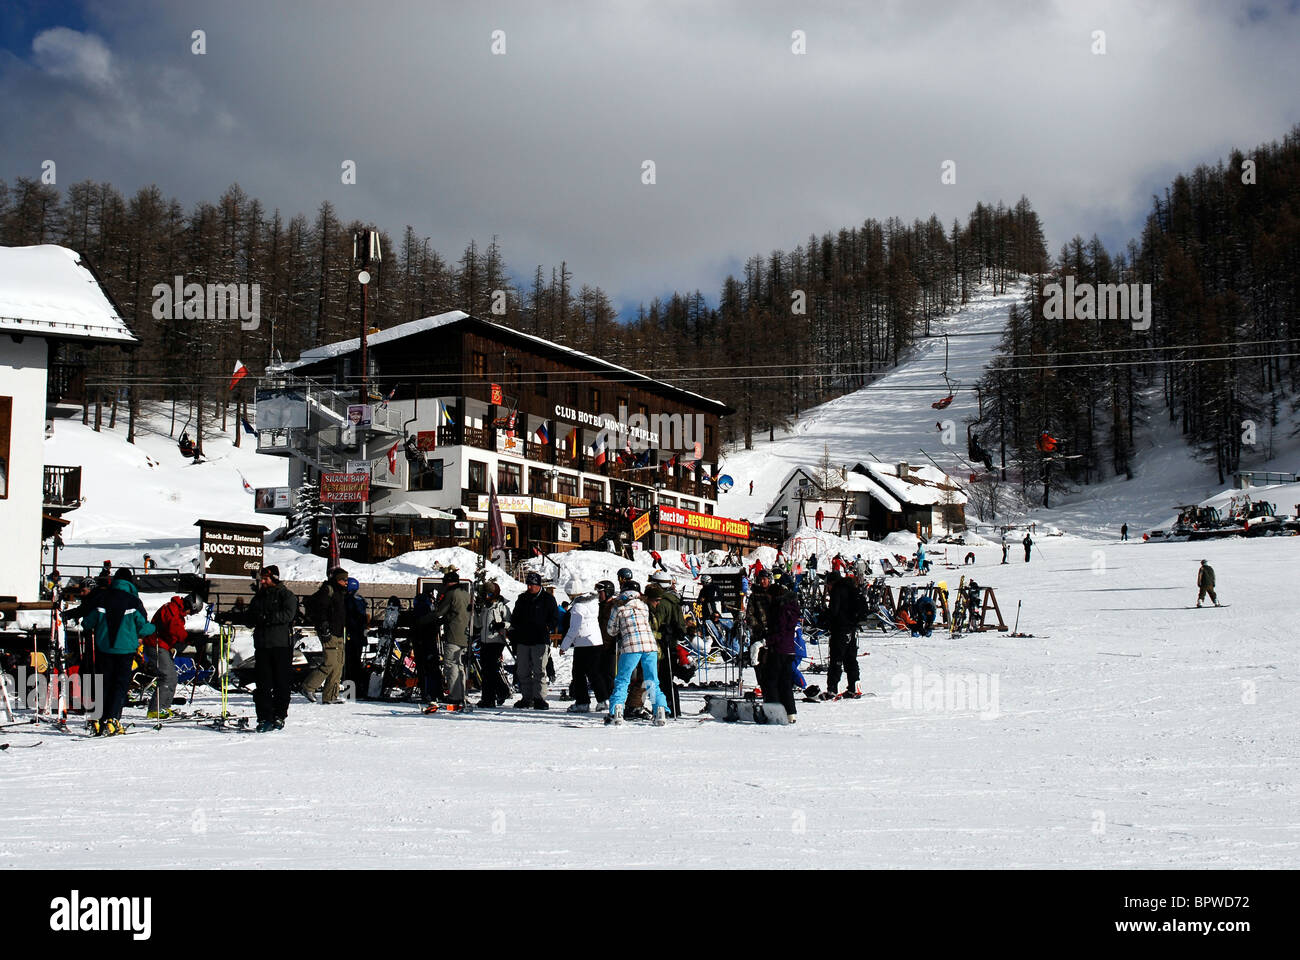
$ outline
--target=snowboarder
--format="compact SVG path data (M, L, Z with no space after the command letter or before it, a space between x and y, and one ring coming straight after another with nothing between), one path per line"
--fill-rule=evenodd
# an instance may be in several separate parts
M133 571L124 567L115 572L110 589L99 594L100 605L83 617L83 628L94 633L97 661L103 675L102 686L103 711L100 719L91 723L95 735L114 735L122 733L121 714L125 705L132 675L132 663L141 639L154 633L157 629L149 621L139 598Z
M1026 533L1022 541L1024 548L1024 559L1027 564L1030 560L1031 549L1033 542L1029 533Z
M517 598L512 614L509 635L513 643L516 657L516 678L522 697L513 705L518 709L549 709L549 703L543 698L546 652L551 636L559 621L558 607L552 594L543 591L541 577L536 571L526 574L526 591Z
M339 684L342 674L347 618L346 608L348 573L344 568L338 567L330 571L329 576L308 601L307 610L321 643L324 654L324 662L311 671L303 681L301 691L309 701L316 702L316 692L321 690L323 702L327 704L339 703Z
M1121 541L1126 541L1129 539L1128 534L1128 528L1127 523L1123 523L1121 527Z
M1215 591L1215 573L1206 560L1201 559L1197 577L1198 597L1195 607L1200 608L1207 594L1215 607L1219 606Z
M612 608L606 627L608 634L618 641L619 661L617 674L606 720L607 724L622 725L628 687L633 671L640 666L647 697L654 705L654 724L660 727L666 723L667 700L659 688L657 676L658 648L650 621L650 610L642 598L639 584L629 580L620 596L621 602Z
M815 515L815 526L818 531L822 530L824 517L825 515L823 509L819 507Z
M651 549L650 554L652 561L653 569L659 571L666 571L666 568L658 551L652 550Z
M559 650L561 655L573 649L573 663L570 693L574 701L568 709L570 713L590 713L590 691L595 693L598 711L604 712L608 710L609 691L604 668L604 639L599 625L600 599L585 583L577 582L570 586L572 601L567 618L568 622Z
M258 733L284 728L290 703L292 676L292 626L298 610L298 601L295 595L281 584L278 567L272 565L261 568L258 574L258 588L252 600L241 613L230 612L225 615L225 621L245 623L253 627L255 679L254 699Z

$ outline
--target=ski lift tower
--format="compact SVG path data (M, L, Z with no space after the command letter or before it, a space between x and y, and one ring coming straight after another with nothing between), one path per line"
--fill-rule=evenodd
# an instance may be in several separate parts
M361 230L354 233L353 258L353 265L360 269L357 277L361 290L360 339L360 361L361 371L358 403L364 405L369 404L367 338L368 331L367 316L367 298L368 286L372 278L370 271L371 265L377 268L381 261L381 252L379 234L373 230Z

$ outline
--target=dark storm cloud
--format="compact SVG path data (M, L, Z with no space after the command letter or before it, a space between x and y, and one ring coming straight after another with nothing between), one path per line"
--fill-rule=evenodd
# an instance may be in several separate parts
M1137 229L1155 190L1175 171L1285 133L1298 119L1300 24L1294 5L1198 3L702 4L155 3L138 0L88 5L84 29L44 28L23 48L0 54L0 176L39 175L41 160L56 159L61 186L86 178L111 181L126 193L152 181L184 202L215 198L231 181L284 212L311 212L328 198L342 217L370 219L397 233L406 222L452 258L468 238L498 235L515 270L567 260L578 281L598 283L622 301L697 286L713 297L723 273L744 257L801 242L811 233L887 216L963 218L976 201L1029 197L1044 218L1053 250L1077 231L1120 244ZM357 185L339 183L344 160L357 162ZM957 184L941 185L940 164L957 163ZM194 29L206 31L207 54L190 53ZM491 54L493 30L505 31L506 55ZM657 184L640 183L644 160L656 163ZM806 32L806 55L791 53L794 30ZM1096 30L1105 30L1106 55L1091 53Z

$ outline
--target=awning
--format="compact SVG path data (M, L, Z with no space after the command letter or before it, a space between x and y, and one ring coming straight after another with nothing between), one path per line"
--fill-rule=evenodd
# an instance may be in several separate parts
M404 501L399 503L389 504L373 512L372 516L414 516L430 519L453 520L457 518L452 514L439 509L410 502Z
M488 513L465 509L461 512L468 521L488 522ZM502 513L501 518L504 525L517 525L517 521L515 515L511 513Z

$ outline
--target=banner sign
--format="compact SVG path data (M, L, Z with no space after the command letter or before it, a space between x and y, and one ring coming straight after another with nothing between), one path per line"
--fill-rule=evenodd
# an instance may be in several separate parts
M490 403L498 406L503 404L503 392L502 388L499 384L493 383L490 386Z
M567 521L562 521L557 524L557 540L561 542L572 542L572 529L571 524Z
M354 427L370 427L372 423L371 407L367 403L347 406L347 418L349 423Z
M748 539L750 535L750 525L748 521L733 519L666 506L659 506L659 523L663 526L679 528L710 535Z
M523 456L523 445L522 438L501 432L497 436L497 451L501 453L506 453L519 456Z
M200 529L200 549L204 559L204 574L209 575L252 576L263 566L263 538L266 528L260 525L243 524L206 520L199 520L196 524Z
M255 512L274 512L289 511L292 505L291 487L267 487L255 489Z
M437 430L428 430L426 431L418 431L416 435L416 449L420 451L432 451L437 449Z
M634 539L638 541L650 531L651 522L649 512L642 512L633 522L632 528Z
M346 473L351 474L361 474L372 475L372 465L370 461L366 460L348 460L346 466Z
M567 513L565 504L534 497L532 501L532 514L560 520L565 520Z
M590 508L586 506L579 507L577 506L570 506L568 509L568 517L571 519L587 519L590 514Z
M320 503L363 503L369 501L369 491L370 477L368 473L326 473L321 475Z

